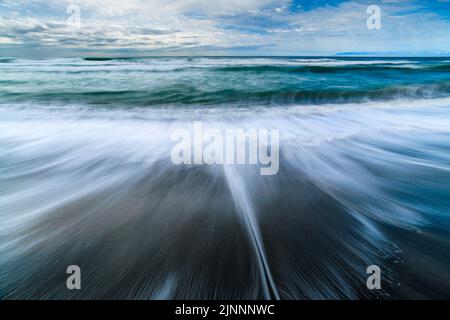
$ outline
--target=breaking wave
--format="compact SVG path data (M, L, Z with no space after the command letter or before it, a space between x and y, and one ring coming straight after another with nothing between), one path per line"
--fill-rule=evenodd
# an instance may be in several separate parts
M31 71L7 69L0 76L2 82L0 92L0 299L87 299L345 299L368 298L448 298L450 294L450 151L450 101L447 76L429 72L419 79L403 74L391 74L389 89L369 89L386 86L385 79L374 72L360 75L365 81L332 76L304 75L291 77L285 73L262 77L252 74L235 85L233 76L190 70L188 81L175 73L163 74L160 79L119 71L112 76L99 73L83 75L36 76L36 64ZM276 176L260 176L256 166L175 166L170 159L173 129L190 129L194 121L202 121L210 128L278 128L280 132L280 171ZM185 81L214 95L219 91L249 86L262 95L261 87L272 94L248 104L242 103L250 90L224 102L225 94L206 99L208 103L190 102L195 93L173 86ZM273 89L298 83L316 90L285 103L273 100ZM366 267L375 264L383 269L383 290L374 292L366 289ZM66 267L73 264L81 266L83 290L73 292L66 290ZM173 101L156 89L157 85L175 91ZM148 108L150 94L156 94L161 101ZM350 85L347 97L336 86ZM81 63L110 63L89 60ZM71 93L56 91L61 87Z

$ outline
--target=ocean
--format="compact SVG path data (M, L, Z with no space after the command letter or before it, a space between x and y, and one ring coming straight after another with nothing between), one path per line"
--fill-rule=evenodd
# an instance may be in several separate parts
M0 299L409 299L450 298L450 58L258 57L137 57L133 58L69 58L38 60L0 58ZM277 129L280 135L279 170L276 175L261 176L256 165L175 165L171 160L171 133L178 128L189 128L198 120L212 128ZM66 267L76 265L82 269L82 290L66 290ZM367 289L367 267L374 265L381 268L382 289Z

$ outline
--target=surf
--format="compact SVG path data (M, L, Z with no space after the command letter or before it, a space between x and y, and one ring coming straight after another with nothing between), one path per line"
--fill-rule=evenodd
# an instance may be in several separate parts
M0 139L0 299L42 298L43 287L47 299L67 299L69 293L61 287L59 271L76 262L81 266L88 289L76 293L78 298L265 299L334 299L423 297L422 284L427 283L429 297L447 295L450 257L444 249L449 246L450 206L448 183L450 179L450 105L447 74L428 70L428 64L442 64L441 60L411 61L427 67L417 71L392 68L390 75L395 78L389 87L376 71L359 74L364 80L347 82L344 67L336 74L266 71L218 72L217 66L287 62L299 67L296 58L268 59L197 58L187 61L201 66L176 72L156 73L131 70L145 64L179 67L187 58L156 60L150 58L133 61L85 61L81 59L50 61L12 61L0 67ZM178 128L189 129L196 120L218 129L278 128L280 132L279 173L272 176L261 176L257 167L214 164L176 165L171 162L171 133ZM384 292L368 292L366 288L366 267L378 264L385 272ZM289 100L281 94L307 92L312 95ZM110 64L120 65L120 69L101 72L89 68L112 69ZM71 74L64 64L87 72ZM335 62L327 60L308 58L305 63ZM344 92L357 92L352 96L345 96ZM379 61L372 61L375 71ZM318 97L314 104L308 98ZM76 82L79 93L72 89Z

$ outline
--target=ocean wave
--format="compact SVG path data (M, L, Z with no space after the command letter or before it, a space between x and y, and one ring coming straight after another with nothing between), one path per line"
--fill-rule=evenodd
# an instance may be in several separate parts
M268 58L199 58L66 59L38 60L14 60L0 65L0 299L272 299L449 298L450 276L450 196L450 79L442 59ZM278 129L280 134L279 174L261 177L259 167L251 165L175 165L171 160L171 133L181 128L192 132L193 121L202 121L206 129ZM64 270L74 264L81 266L83 291L66 291ZM375 264L383 269L383 290L366 290L366 267Z
M323 73L356 72L377 72L395 70L397 69L404 72L416 72L425 71L436 72L448 70L450 65L423 65L411 63L383 63L371 64L360 62L348 63L350 62L328 63L313 62L311 63L263 63L265 62L250 64L246 63L222 64L218 63L210 64L191 64L180 61L177 63L173 62L169 63L145 63L137 62L131 63L112 60L104 60L108 63L79 63L75 62L40 64L39 65L27 63L16 63L9 67L38 73L77 74L125 72L136 73L153 73L180 72L209 70L212 72L252 72L257 73L262 72L285 73Z
M11 63L15 61L17 61L13 58L4 58L0 57L0 63Z
M246 89L222 88L215 90L209 90L185 84L170 88L165 87L143 90L97 90L91 88L87 91L69 91L65 88L61 91L48 90L41 92L0 92L0 96L4 102L32 101L38 103L47 103L51 104L66 103L71 104L78 103L90 105L101 105L137 107L167 105L178 105L182 107L187 105L224 107L224 105L233 106L237 105L246 106L252 106L265 105L269 106L302 104L307 105L361 103L371 101L387 101L400 99L441 98L450 96L450 82L439 82L422 85L392 86L377 88L352 89L340 88L327 88L310 90L302 89L267 90L263 91ZM11 86L18 83L10 83Z
M444 232L449 226L450 136L449 99L424 100L389 104L384 103L327 107L318 106L308 112L301 106L277 109L245 110L241 113L222 111L219 117L201 112L195 114L173 109L157 112L152 116L135 118L142 110L111 110L42 108L35 105L2 107L0 121L0 268L0 292L2 298L30 298L63 299L74 296L60 285L60 271L75 262L82 267L84 289L75 294L79 298L130 298L145 299L156 297L187 299L259 299L266 298L303 299L390 297L448 297L448 286L440 279L449 277L447 249L450 240ZM279 175L262 178L253 166L174 166L170 160L172 131L181 128L190 129L194 120L205 120L205 126L222 130L230 128L279 128L281 140ZM374 263L383 267L386 281L383 292L373 293L365 289L365 267ZM423 291L414 285L425 281L432 290ZM421 255L421 268L417 268L414 258ZM424 256L423 243L431 247ZM414 272L414 278L406 277L409 272ZM227 279L226 286L219 279Z
M437 98L449 95L450 78L447 72L448 63L439 59L384 59L286 58L161 58L155 57L122 59L108 58L84 60L80 58L40 60L16 60L11 63L0 64L0 98L2 102L13 103L27 102L55 104L88 104L132 107L136 106L193 105L201 106L226 105L259 106L257 105L352 103L370 101L386 101L405 98Z
M189 68L209 68L232 67L256 67L260 66L285 67L318 66L327 67L364 66L410 66L423 63L421 61L392 59L388 60L346 59L320 58L269 58L222 58L218 57L198 58L187 58L183 57L165 58L158 57L128 58L87 57L85 58L76 58L36 60L28 60L4 59L5 62L12 63L18 67L47 66L65 66L93 67L108 66L128 66L131 68L135 65L146 66L148 67L153 66L157 71L159 67L164 68L170 68L171 66Z

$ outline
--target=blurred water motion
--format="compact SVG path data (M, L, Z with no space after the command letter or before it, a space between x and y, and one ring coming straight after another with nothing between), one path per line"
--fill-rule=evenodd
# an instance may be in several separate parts
M450 94L450 76L442 69L442 61L388 61L315 59L211 59L185 60L175 58L162 60L100 61L14 61L0 65L0 114L0 299L342 299L373 298L450 298ZM171 163L171 131L192 126L193 121L203 121L213 128L279 128L281 137L280 170L277 176L260 176L258 166L177 166ZM371 291L366 288L366 267L376 264L382 268L383 290ZM66 287L66 267L73 264L82 267L82 291L69 291ZM353 89L335 80L348 73L347 68L361 68L362 81L347 79ZM188 79L197 90L180 91ZM389 88L379 73L392 76ZM301 85L310 89L299 92ZM111 93L99 92L110 87Z

